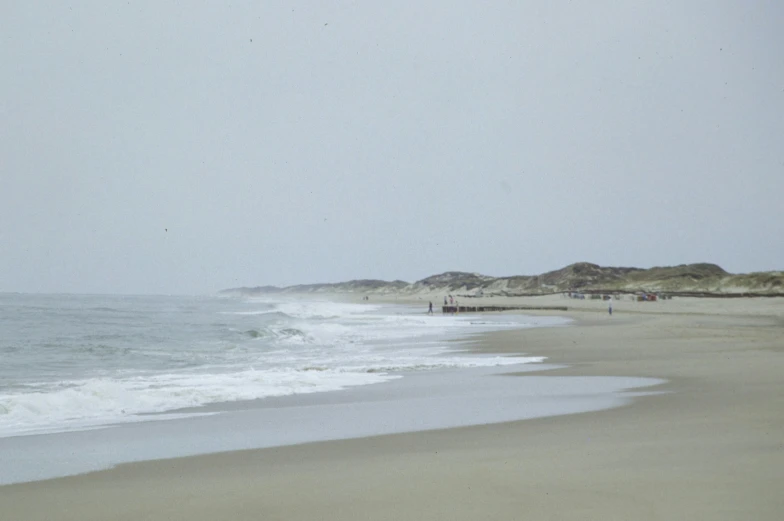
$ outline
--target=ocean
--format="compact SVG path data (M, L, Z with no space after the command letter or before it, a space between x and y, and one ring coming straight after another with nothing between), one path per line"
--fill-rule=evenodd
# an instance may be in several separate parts
M489 367L542 362L542 357L479 356L458 351L459 341L477 333L501 329L565 324L565 319L511 315L426 315L423 309L393 305L345 303L314 299L160 296L50 295L0 294L0 438L91 429L119 424L177 419L201 414L204 406L299 394L332 392L404 378L409 374L448 369Z

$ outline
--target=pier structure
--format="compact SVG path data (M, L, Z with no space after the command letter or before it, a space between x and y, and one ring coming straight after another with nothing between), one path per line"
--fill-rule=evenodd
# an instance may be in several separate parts
M488 312L515 311L536 310L559 311L567 311L567 306L494 306L490 305L486 306L446 306L442 306L442 313L465 313Z

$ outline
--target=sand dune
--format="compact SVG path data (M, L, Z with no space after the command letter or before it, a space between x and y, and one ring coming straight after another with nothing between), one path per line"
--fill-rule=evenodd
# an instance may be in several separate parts
M331 293L373 295L416 295L429 293L495 296L518 296L548 294L569 291L602 292L662 292L685 296L752 296L757 295L784 296L784 272L771 272L740 274L731 274L714 264L703 263L645 269L618 267L604 267L583 262L570 265L558 270L533 276L492 277L475 273L449 272L431 276L413 283L398 280L390 282L379 280L355 280L337 283L296 285L287 287L264 286L236 288L223 290L222 294L235 295L261 295L273 293L304 294L327 294Z

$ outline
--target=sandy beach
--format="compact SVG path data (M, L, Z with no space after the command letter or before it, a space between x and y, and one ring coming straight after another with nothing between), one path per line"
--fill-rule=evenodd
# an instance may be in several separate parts
M342 520L447 519L670 520L674 519L779 520L784 507L784 299L680 299L658 303L618 302L610 318L603 303L565 301L559 297L503 300L512 303L566 303L570 311L541 313L574 318L575 326L495 332L478 338L471 348L482 352L531 354L568 367L547 371L497 377L502 378L546 378L550 376L622 376L663 378L669 381L655 389L663 393L637 398L630 405L602 411L506 423L355 439L128 464L106 471L58 479L0 487L0 513L8 520L257 520L338 519Z

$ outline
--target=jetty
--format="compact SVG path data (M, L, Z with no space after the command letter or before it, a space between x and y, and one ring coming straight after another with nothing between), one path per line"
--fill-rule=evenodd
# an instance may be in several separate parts
M442 313L465 313L488 312L515 311L537 310L554 311L567 311L567 306L464 306L442 306Z

